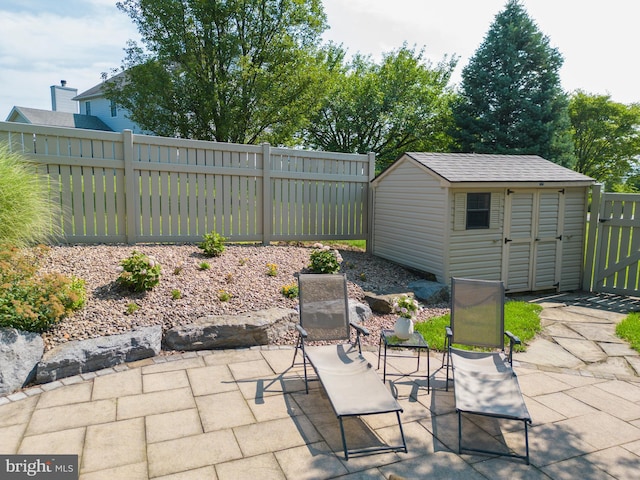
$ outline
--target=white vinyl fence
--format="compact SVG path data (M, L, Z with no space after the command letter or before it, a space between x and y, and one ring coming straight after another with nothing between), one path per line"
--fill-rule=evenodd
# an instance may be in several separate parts
M215 231L233 242L257 242L344 239L367 239L369 232L369 183L374 174L375 156L276 148L266 144L256 146L137 135L127 130L117 133L0 122L0 139L38 165L48 182L51 195L62 206L62 216L52 220L62 226L65 243L82 243L199 242L205 233Z

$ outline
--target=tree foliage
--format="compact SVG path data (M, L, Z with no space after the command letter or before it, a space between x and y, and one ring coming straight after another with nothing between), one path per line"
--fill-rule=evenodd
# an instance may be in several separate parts
M559 74L563 59L558 50L550 46L548 38L541 33L518 0L509 0L503 11L496 16L483 42L463 70L460 97L454 108L454 117L457 128L456 135L461 150L466 152L512 154L536 154L567 166L572 163L572 150L567 113L567 100L561 88Z
M118 8L130 16L140 32L145 49L133 42L129 43L123 65L123 73L105 84L106 96L130 111L130 118L142 128L160 135L243 143L253 143L267 140L277 144L292 136L306 120L309 110L315 107L323 93L325 54L319 48L320 36L326 27L325 17L320 0L236 0L216 1L194 0L125 0L117 3Z
M452 91L447 85L456 63L455 59L445 59L435 66L424 60L423 53L404 45L398 50L385 54L379 65L369 57L356 54L347 64L343 63L344 52L334 48L330 89L317 113L313 115L304 135L305 145L316 149L352 153L376 152L378 170L384 168L405 151L418 150L443 151L450 147L451 139L447 132L452 121L451 116Z
M573 131L576 161L575 170L596 179L611 187L622 182L624 177L630 174L639 161L637 159L640 155L640 105L636 104L626 105L612 101L609 95L596 95L578 91L571 96L569 104L569 114Z

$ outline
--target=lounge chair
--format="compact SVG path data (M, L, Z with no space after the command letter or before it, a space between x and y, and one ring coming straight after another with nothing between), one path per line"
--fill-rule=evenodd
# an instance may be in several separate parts
M456 409L458 416L458 453L465 451L500 455L524 459L529 464L528 426L532 422L522 395L516 375L512 367L512 354L514 345L521 343L520 339L510 332L504 330L504 286L502 282L453 278L451 286L451 324L446 329L446 338L445 351L447 374L447 390L449 378L449 368L452 367ZM522 421L524 425L526 455L465 447L462 444L462 413ZM492 349L489 351L472 351L453 348L455 344ZM504 336L510 339L509 354L504 351Z
M307 394L309 378L306 365L311 365L325 390L332 407L339 421L345 458L349 460L349 455L375 453L383 451L407 451L400 415L403 409L362 354L360 340L361 335L369 335L368 331L359 324L349 321L349 312L346 277L338 274L300 274L298 278L299 286L300 324L296 326L299 334L292 365L295 364L297 353L301 350L304 366L305 387ZM343 417L360 416L389 413L396 413L402 441L402 445L391 446L387 445L360 449L348 449L343 422ZM346 343L317 345L311 346L306 342L334 342L346 340ZM356 330L355 341L351 343L351 329Z

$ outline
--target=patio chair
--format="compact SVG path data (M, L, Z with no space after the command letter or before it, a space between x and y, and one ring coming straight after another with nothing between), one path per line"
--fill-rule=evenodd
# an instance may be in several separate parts
M510 332L504 330L504 284L499 281L493 281L452 278L451 291L451 317L450 326L446 327L445 351L447 374L447 390L449 379L449 367L452 367L456 408L458 415L458 451L464 451L502 455L524 459L529 464L528 426L532 422L523 398L516 375L512 367L512 354L514 345L521 343L520 339ZM462 446L462 413L522 421L524 425L526 454L522 455L471 448ZM453 345L464 345L474 347L483 347L483 351L455 349ZM510 343L508 355L504 350L504 336L509 338Z
M369 335L368 331L359 324L349 321L349 311L346 276L337 274L300 274L298 278L299 288L300 323L296 325L299 335L292 364L295 364L297 353L301 350L304 367L305 386L307 394L309 378L307 371L308 363L312 366L325 391L339 422L345 459L348 460L350 454L365 454L386 451L407 451L400 415L403 409L362 354L360 340L361 335ZM403 445L388 445L357 449L348 449L343 422L343 417L351 417L390 413L395 412ZM355 341L351 343L351 329L356 330ZM322 342L322 345L307 345L307 342ZM336 341L343 341L337 344L325 344Z

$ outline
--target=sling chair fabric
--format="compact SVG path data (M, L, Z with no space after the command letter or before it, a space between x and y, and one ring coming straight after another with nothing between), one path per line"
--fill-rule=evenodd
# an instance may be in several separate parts
M350 454L364 454L385 451L407 451L400 415L403 409L362 354L360 343L360 335L369 335L368 331L360 325L349 321L349 312L346 277L338 274L300 274L298 278L299 287L300 323L297 327L299 336L293 359L294 364L298 350L302 352L304 365L305 385L308 394L307 363L311 364L327 395L340 424L345 459L348 460ZM403 445L375 447L360 449L348 449L343 423L343 417L379 414L396 413ZM356 329L356 339L354 343L346 343L312 346L306 345L305 342L319 342L350 341L351 328Z
M451 325L446 329L447 383L448 389L449 367L451 363L453 375L456 410L458 414L458 446L459 452L465 451L500 455L521 458L529 464L528 426L532 422L522 395L517 377L512 367L512 351L514 344L519 344L520 340L509 332L504 332L504 284L499 281L473 280L452 277L451 294ZM471 448L462 446L462 413L522 421L524 425L526 455ZM500 351L471 351L454 348L454 344L495 349ZM510 348L508 357L504 352L504 335L510 339Z

